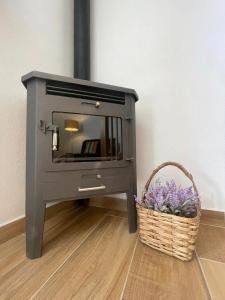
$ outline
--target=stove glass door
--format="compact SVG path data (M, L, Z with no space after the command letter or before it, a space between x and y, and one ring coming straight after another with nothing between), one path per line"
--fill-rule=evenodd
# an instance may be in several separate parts
M52 139L53 143L52 148L52 163L58 163L82 162L93 161L117 161L123 159L122 130L122 119L119 117L71 113L59 112L52 112L52 120L57 129L53 134Z

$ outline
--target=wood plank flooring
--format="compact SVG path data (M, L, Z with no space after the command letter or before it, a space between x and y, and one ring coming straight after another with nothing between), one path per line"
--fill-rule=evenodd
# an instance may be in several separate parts
M128 280L123 299L160 299L175 300L173 299L186 300L190 299L197 300L201 300L210 299L204 280L200 271L199 270L199 266L196 257L195 257L188 263L168 256L145 245L140 242L138 242Z
M46 231L45 238L43 255L41 259L30 260L25 257L25 235L17 236L16 241L13 239L1 245L0 252L0 294L3 299L29 299L49 278L64 262L75 250L90 233L106 213L105 209L90 208L84 211L80 211L75 214L68 213L65 218L57 223L47 224L48 230Z
M197 243L196 251L199 258L199 262L211 296L213 300L224 300L225 298L225 236L224 215L216 213L210 214L208 217L204 216L201 221L202 222Z
M200 225L199 235L197 243L197 252L200 258L204 258L209 259L216 261L225 263L225 227L221 227L204 225Z
M217 253L223 245L223 235L225 228L212 225L209 220L205 219L208 225L202 225L205 231L199 235L197 254L191 262L183 262L154 250L139 242L137 234L128 234L127 212L115 211L112 207L108 209L95 207L77 208L69 203L68 205L51 210L45 223L44 246L43 256L39 259L30 260L25 257L25 234L12 235L11 240L2 239L0 245L0 300L11 299L21 300L32 299L80 299L112 299L159 300L164 299L169 300L210 299L217 300L224 299L225 291L223 280L225 273L225 265L222 261L224 256ZM215 236L214 247L206 242L209 234L211 245L213 235ZM213 223L220 224L223 219L214 217ZM219 261L210 260L205 257L205 253L211 253L210 257ZM216 247L216 256L211 255Z
M205 260L207 259L201 259L201 264L203 268L205 277L207 281L209 289L213 299L220 300L224 300L225 298L225 290L224 286L225 276L225 264L219 263L215 261Z
M54 274L37 295L34 299L69 299L71 296L75 299L119 299L128 269L132 253L136 239L136 235L127 233L128 221L124 218L119 218L112 216L107 216L92 233L80 247L77 251L75 251L63 266Z

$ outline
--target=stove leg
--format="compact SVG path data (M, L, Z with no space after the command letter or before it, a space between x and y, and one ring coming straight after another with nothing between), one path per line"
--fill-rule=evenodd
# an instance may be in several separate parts
M45 217L46 203L40 199L38 199L39 201L38 202L36 198L35 204L33 201L28 201L31 203L26 203L26 253L28 258L32 259L36 258L41 257L42 253L43 234Z
M127 202L128 214L129 232L132 233L136 232L137 228L137 216L135 203L134 199L134 195L133 192L129 192L128 194L127 192Z

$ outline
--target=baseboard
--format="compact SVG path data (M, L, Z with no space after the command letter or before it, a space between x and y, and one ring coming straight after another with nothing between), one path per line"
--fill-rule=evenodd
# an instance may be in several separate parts
M90 199L89 204L91 206L98 207L125 212L127 212L127 202L125 199L110 197L96 197ZM25 217L22 218L0 227L0 244L1 244L14 237L25 232ZM46 209L46 219L50 218L58 212L66 208L74 207L76 201L65 201L58 203L47 208ZM220 211L214 211L210 210L202 209L202 218L212 219L219 218L217 219L225 218L225 213Z
M201 217L205 219L205 218L212 219L222 219L220 220L224 219L225 221L225 212L211 210L203 209L201 211Z
M102 208L118 210L119 211L127 211L127 202L125 199L110 197L98 197L94 198L91 198L89 204L91 206L102 207ZM205 209L201 209L202 218L203 217L214 218L218 218L225 217L225 213L220 211L209 210Z
M8 224L4 225L0 227L0 244L1 244L16 236L25 232L25 217L23 217L19 219ZM57 203L54 205L50 206L46 208L46 219L48 219L61 210L67 208L74 207L75 204L74 201L62 201L64 202Z
M127 210L127 202L125 199L110 197L96 197L90 199L89 204L91 206L99 207L109 209L121 211L126 212Z

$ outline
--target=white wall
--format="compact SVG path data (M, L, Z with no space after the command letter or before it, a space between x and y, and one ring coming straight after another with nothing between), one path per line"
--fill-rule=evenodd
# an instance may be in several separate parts
M41 0L37 1L23 0L18 1L8 0L1 0L0 3L0 225L19 217L24 214L25 198L25 140L26 136L25 132L26 122L26 90L21 83L21 76L32 70L37 70L69 76L73 75L73 0L66 1L62 0Z
M92 79L99 81L136 88L141 100L136 105L137 119L137 150L138 190L140 194L152 168L164 161L173 160L180 162L192 172L202 197L203 207L216 210L225 210L225 61L225 20L224 16L225 6L225 0L175 0L171 1L163 0L95 0L93 7L93 55L92 62L93 66Z
M193 174L202 196L203 206L212 209L225 211L225 127L224 123L225 101L225 55L225 20L224 16L225 4L224 0L175 0L171 1L161 0L93 0L92 78L97 81L135 87L141 99L137 104L137 143L138 189L140 193L152 167L166 160L174 160L183 163ZM8 0L0 0L0 158L0 225L19 217L24 214L25 189L25 144L26 92L20 81L21 75L34 69L63 75L73 75L73 1L53 0L41 0L37 1L23 0L18 1Z

